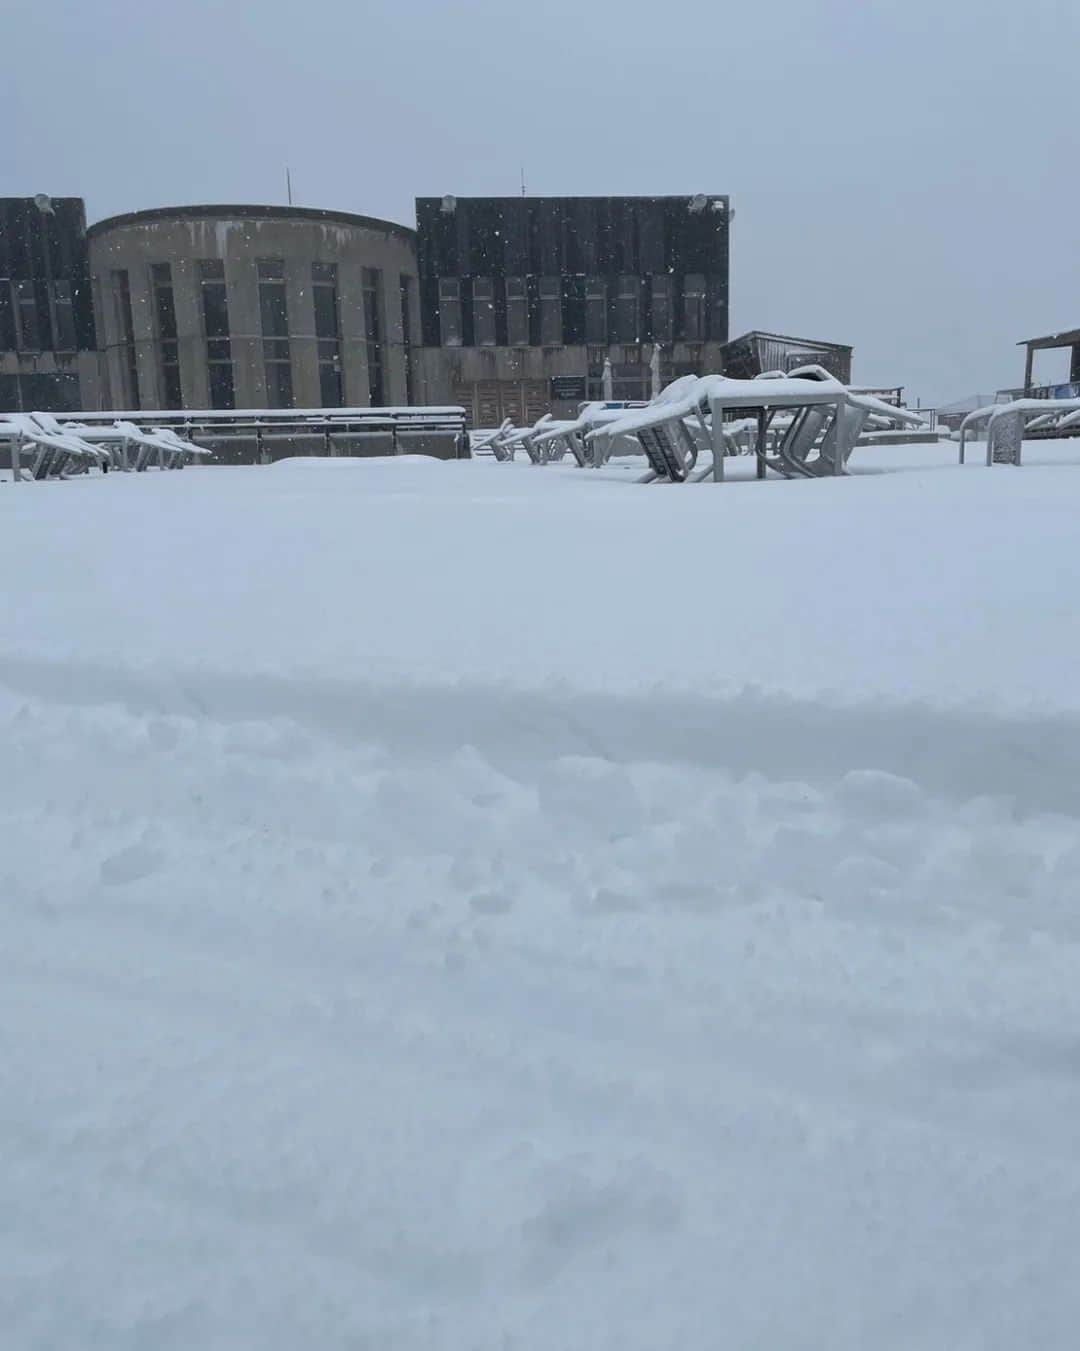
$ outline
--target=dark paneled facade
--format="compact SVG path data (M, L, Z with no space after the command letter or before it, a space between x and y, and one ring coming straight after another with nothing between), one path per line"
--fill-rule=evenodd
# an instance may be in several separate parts
M727 197L678 197L500 198L419 198L416 203L424 346L431 347L543 347L724 342L728 334L729 205Z
M94 353L96 346L84 204L80 198L52 198L51 210L41 210L33 198L0 198L0 411L65 411L80 407L79 353Z

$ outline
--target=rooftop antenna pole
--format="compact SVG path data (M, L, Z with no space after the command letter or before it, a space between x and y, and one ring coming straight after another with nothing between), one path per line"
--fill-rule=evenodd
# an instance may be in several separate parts
M524 168L522 163L520 170L521 192L521 196L525 198L526 192L526 188Z
M293 205L293 200L290 169L286 165L287 196L289 205Z

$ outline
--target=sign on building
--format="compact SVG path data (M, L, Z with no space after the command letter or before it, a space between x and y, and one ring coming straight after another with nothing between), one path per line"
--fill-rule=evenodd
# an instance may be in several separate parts
M577 402L583 402L586 398L586 378L582 376L558 376L550 378L550 396L552 401Z

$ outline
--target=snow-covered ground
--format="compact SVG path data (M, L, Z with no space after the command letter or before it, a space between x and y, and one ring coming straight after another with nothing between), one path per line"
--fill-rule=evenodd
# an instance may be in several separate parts
M0 1346L45 1351L576 1351L1072 1349L1080 1322L1080 634L1079 442L1030 444L1023 469L955 467L953 446L859 449L850 479L637 488L638 461L594 473L565 465L336 460L0 487L0 896Z

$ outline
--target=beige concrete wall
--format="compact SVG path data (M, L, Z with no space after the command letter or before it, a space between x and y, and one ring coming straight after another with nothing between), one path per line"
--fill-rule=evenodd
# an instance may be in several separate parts
M236 407L264 408L266 399L256 260L263 257L282 258L285 271L294 402L295 407L319 407L320 401L311 264L317 261L337 264L344 398L347 406L367 406L369 402L362 292L363 268L379 269L382 281L386 402L405 403L404 356L401 345L399 276L413 277L412 294L418 296L414 240L404 228L289 215L223 216L185 215L181 212L174 216L120 219L91 229L89 245L100 343L105 351L113 407L118 407L125 386L124 357L111 273L118 268L129 272L141 407L163 407L151 273L152 263L171 264L184 407L205 409L209 404L209 382L197 260L223 260L229 308ZM416 300L413 332L419 335L419 314Z
M422 348L417 355L419 401L429 404L450 404L456 401L459 389L486 382L549 382L553 377L566 376L586 377L590 366L589 353L595 349L584 346L548 347ZM688 344L677 343L664 349L665 364L692 367L697 374L719 373L722 369L721 343ZM549 401L550 411L557 417L572 416L576 411L577 403ZM613 344L605 350L614 364L628 364L626 347ZM638 350L639 360L647 386L651 344L643 343Z

